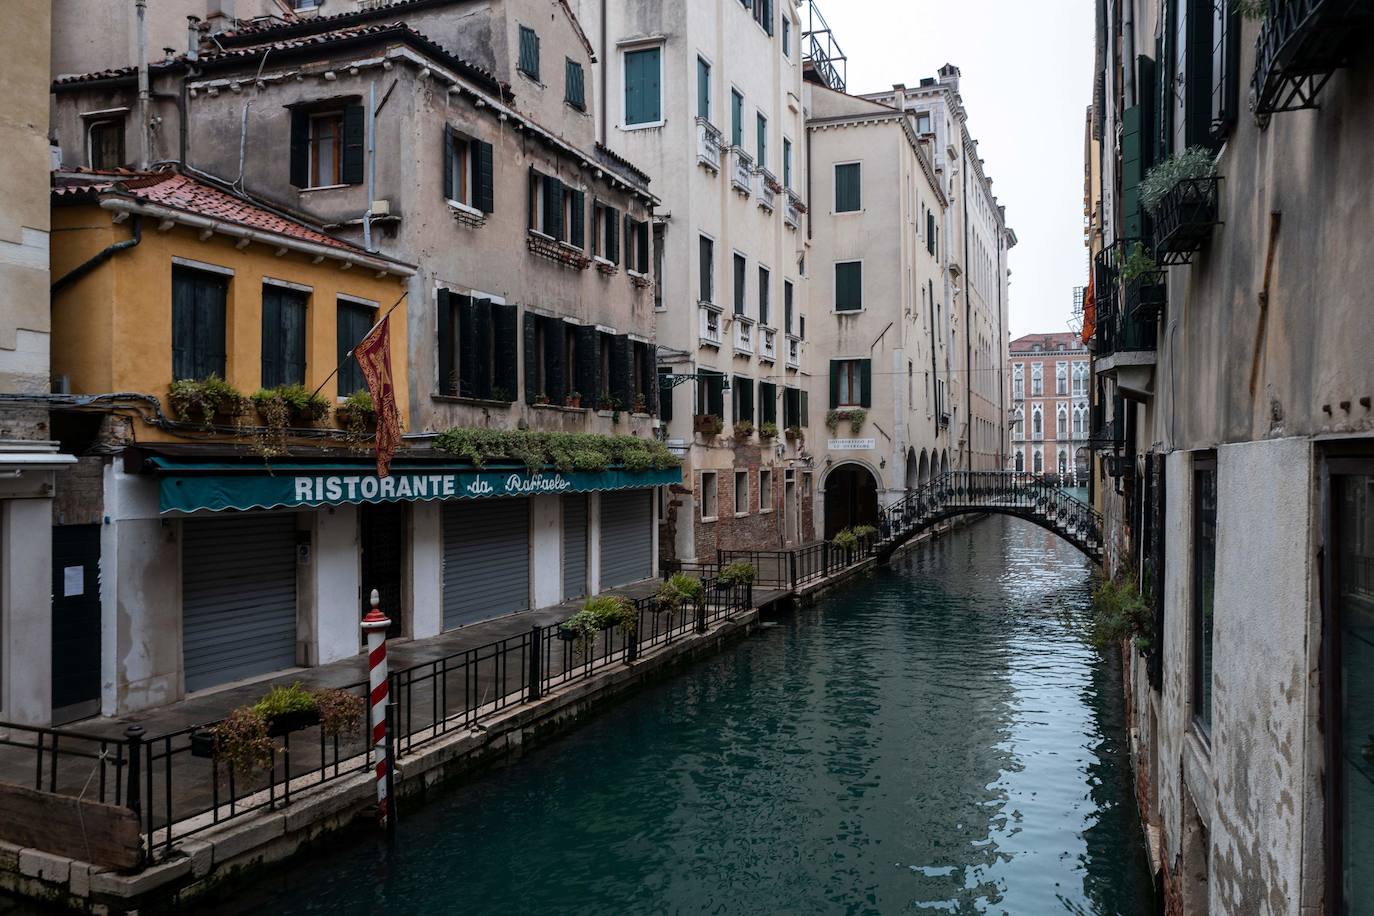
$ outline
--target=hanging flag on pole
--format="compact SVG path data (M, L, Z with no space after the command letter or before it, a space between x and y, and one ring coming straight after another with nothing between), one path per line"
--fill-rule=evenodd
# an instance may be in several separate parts
M401 433L390 359L389 311L353 351L373 400L376 416L376 463L378 477L389 476L389 465L400 443Z

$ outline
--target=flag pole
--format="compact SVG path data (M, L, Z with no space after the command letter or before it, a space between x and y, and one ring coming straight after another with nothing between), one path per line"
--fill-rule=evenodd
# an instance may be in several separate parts
M353 356L353 350L379 326L384 322L395 309L401 305L408 295L408 291L402 293L396 302L368 330L359 341L354 344L336 367L320 384L313 393L311 397L317 396L329 381L336 376Z

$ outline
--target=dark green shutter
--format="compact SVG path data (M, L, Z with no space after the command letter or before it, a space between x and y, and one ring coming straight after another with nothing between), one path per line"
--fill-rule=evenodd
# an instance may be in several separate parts
M615 264L619 264L619 229L620 213L617 208L606 206L605 211L605 217L607 241L607 250L605 256L609 261Z
M563 200L563 186L560 180L551 176L543 176L544 211L542 231L547 235L561 240L563 236L562 204Z
M673 389L672 384L668 377L671 373L671 368L661 366L658 370L658 414L663 421L671 422L673 418Z
M361 184L364 179L364 153L365 131L364 109L362 105L350 105L345 108L343 118L343 140L341 181L345 184Z
M835 310L840 311L857 311L863 307L862 289L862 262L843 262L835 265Z
M442 181L444 200L453 200L455 192L453 178L454 141L452 128L445 123L443 131L443 177Z
M454 348L451 294L447 289L439 289L437 296L438 320L438 340L437 344L438 364L438 389L441 394L448 395L457 394L457 382L454 371ZM357 343L349 343L350 350Z
M260 384L262 388L276 387L281 384L281 343L278 331L282 323L282 299L279 288L265 284L262 290L261 323L261 373Z
M731 97L732 112L731 131L731 144L737 147L742 146L743 117L743 97L736 91L732 90Z
M872 406L872 382L871 359L859 360L859 379L861 391L860 406L867 408Z
M784 330L786 334L791 334L793 329L794 293L794 289L793 284L789 281L784 281Z
M625 91L625 118L628 125L652 123L661 120L660 97L660 48L651 48L627 52L624 57Z
M225 373L225 317L226 283L222 277L188 268L174 267L172 311L173 373L176 379L203 379L213 374L223 377Z
M598 383L600 361L598 333L594 325L581 325L575 331L576 347L575 389L578 390L586 406L593 407L600 394Z
M736 254L732 256L733 302L734 314L743 315L746 311L747 262L743 256Z
M1155 61L1144 55L1139 55L1137 59L1137 96L1141 113L1141 130L1140 149L1142 176L1158 161L1154 158L1155 150L1155 139L1159 133L1157 102L1156 74L1157 70Z
M835 165L835 212L853 212L861 209L861 165L856 163Z
M538 340L538 322L543 321L541 317L527 311L524 315L524 328L523 332L524 350L525 401L529 404L534 404L539 394L538 370L541 358Z
M534 30L522 25L519 30L519 69L537 81L540 77L539 56L539 38Z
M310 126L308 112L294 108L290 113L290 183L295 187L304 188L309 186L309 136Z
M493 327L492 304L489 299L473 300L475 316L474 324L475 338L474 350L475 356L474 374L475 378L475 397L482 399L490 399L492 395L493 345Z
M840 363L832 359L830 366L829 392L830 396L829 400L831 409L839 408L840 400Z
M538 196L544 194L542 176L531 166L528 171L528 177L527 228L542 230L542 226L536 224L536 215L538 211L537 202Z
M505 390L505 400L514 401L519 399L518 362L519 341L518 318L518 310L516 306L507 304L493 304L492 309L494 334L495 368L495 383Z
M470 297L460 295L455 297L457 301L458 323L458 395L464 397L474 397L476 386L476 310Z
M1185 147L1211 146L1212 72L1212 58L1213 0L1187 0L1186 14L1185 83L1184 88L1185 134Z
M284 384L304 384L305 337L305 303L303 295L294 291L272 285L264 285L262 290L261 339L261 387L274 388Z
M724 374L712 373L707 377L708 413L718 417L724 418Z
M492 144L480 141L472 141L471 148L476 154L476 184L475 207L485 213L494 213L493 149Z
M801 421L800 425L805 428L809 426L809 392L803 389L800 393L800 401Z
M644 386L650 414L661 416L660 392L657 383L657 347L646 343L644 361Z
M610 394L619 400L626 409L632 407L634 398L633 363L631 341L627 335L616 335L612 338L610 366Z
M585 249L585 192L576 190L567 191L571 196L571 221L569 242L578 249Z
M710 66L704 59L698 57L697 79L698 83L698 94L697 98L698 110L697 115L705 120L710 121L710 99L711 95Z
M545 393L553 404L561 404L567 391L564 368L566 341L565 337L566 331L565 323L558 319L545 319L544 324L544 343Z
M638 221L637 247L638 251L638 262L637 269L641 272L647 274L650 270L650 240L649 223L645 221Z
M1125 108L1122 118L1122 190L1124 234L1127 239L1141 239L1144 235L1140 201L1139 186L1143 176L1142 161L1142 113L1139 105Z
M585 95L582 64L567 58L565 70L565 82L566 86L565 97L568 103L579 110L585 110Z
M699 240L699 292L700 300L706 302L713 302L713 266L714 246L711 240L703 236Z

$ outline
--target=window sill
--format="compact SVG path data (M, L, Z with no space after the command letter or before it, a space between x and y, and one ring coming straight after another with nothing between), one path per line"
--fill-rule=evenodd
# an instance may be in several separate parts
M447 199L447 203L451 209L468 216L481 220L485 220L487 214L480 210L466 203L452 199Z
M746 325L752 326L756 323L754 319L743 313L736 312L730 317L734 320Z
M575 408L564 405L552 404L554 403L540 404L537 403L529 405L532 409L539 410L546 410L564 412L582 415L588 413L590 409L581 407Z
M667 123L666 118L658 121L635 124L623 124L618 126L618 129L627 132L643 130L655 129L664 127Z
M737 519L743 518L747 518L750 513L746 511L747 512L738 512L734 513L733 517Z
M627 267L626 270L627 275L633 279L640 280L647 280L647 274L631 269Z
M858 309L831 309L832 314L839 316L855 315L863 313L866 309L862 307Z
M700 520L704 523L713 523L719 520L719 516L702 516Z
M719 314L723 311L721 307L710 301L702 300L698 300L698 306L700 307Z
M763 515L771 514L775 511L771 508L763 508L759 510L758 514Z
M504 409L508 409L513 406L515 402L489 399L485 399L439 394L434 394L430 397L435 402Z
M346 183L335 184L319 186L313 186L297 189L297 194L304 194L322 191L337 190L352 187L354 186Z

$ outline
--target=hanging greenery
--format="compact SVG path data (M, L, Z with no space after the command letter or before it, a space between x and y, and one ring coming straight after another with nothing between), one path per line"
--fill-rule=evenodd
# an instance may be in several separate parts
M469 462L480 469L490 462L511 461L521 463L532 471L549 466L559 471L598 471L619 466L631 471L674 469L680 465L679 460L659 440L626 435L618 436L584 433L561 433L456 427L439 434L435 441L436 447Z
M1096 648L1104 649L1129 638L1139 652L1148 653L1154 650L1156 637L1152 612L1138 586L1135 574L1128 571L1115 578L1104 579L1094 591L1092 601L1092 624L1089 639Z
M173 412L180 420L200 423L209 429L217 417L236 421L247 411L248 401L238 390L214 373L202 380L183 379L172 382L169 391L169 403Z
M866 421L867 411L862 408L842 408L829 410L826 415L826 425L833 436L841 422L848 422L851 435L859 435Z

